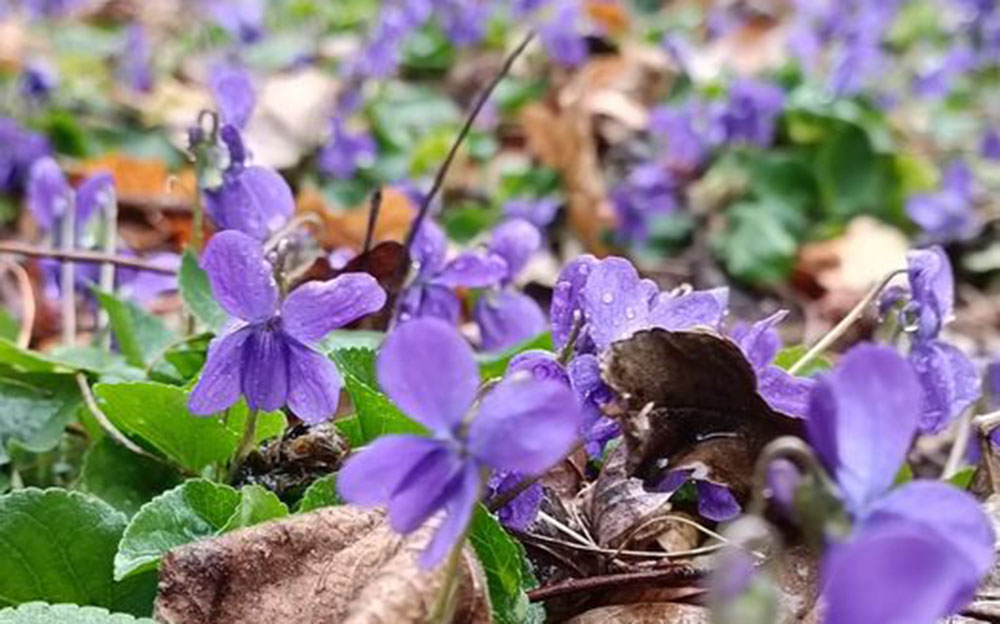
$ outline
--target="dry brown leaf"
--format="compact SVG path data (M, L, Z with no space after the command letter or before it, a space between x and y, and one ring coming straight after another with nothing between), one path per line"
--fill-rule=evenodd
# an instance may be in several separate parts
M669 494L646 492L640 479L628 476L626 472L626 463L627 457L625 447L621 446L610 455L601 472L591 492L588 515L591 523L591 532L601 547L610 548L618 548L624 540L633 538L635 529L656 517L665 515L670 511Z
M672 603L637 603L628 605L603 607L588 611L569 620L566 624L711 624L710 611L704 607Z
M155 612L157 619L174 624L268 624L283 623L407 624L427 621L443 582L442 569L423 573L415 563L432 530L429 526L403 538L391 530L381 512L340 505L254 527L184 546L169 553L163 560ZM473 556L467 552L460 576L458 603L453 623L489 624L491 615L484 574Z
M78 173L82 175L90 175L101 172L110 173L114 179L118 195L124 197L157 199L170 198L181 200L190 200L193 196L196 183L194 170L187 168L176 174L172 174L164 162L156 159L132 157L118 153L111 153L96 159L88 160L81 164Z
M321 242L325 248L348 247L357 250L361 250L367 230L370 211L370 206L333 211L327 209L325 200L317 190L305 189L298 197L298 211L318 214L324 222L324 230L320 237ZM382 202L377 223L374 230L373 243L388 241L403 241L416 213L416 207L408 196L400 190L387 186L382 192Z
M590 19L611 34L619 34L628 30L631 20L628 12L624 4L613 0L586 0L586 12Z

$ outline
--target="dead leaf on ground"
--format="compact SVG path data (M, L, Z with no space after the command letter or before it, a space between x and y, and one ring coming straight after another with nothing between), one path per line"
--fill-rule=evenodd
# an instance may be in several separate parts
M319 237L322 245L327 249L346 247L360 251L364 242L368 226L370 206L335 210L328 209L324 197L316 190L307 188L300 193L298 200L298 212L318 214L324 223L324 228ZM403 241L417 210L410 197L400 190L392 187L385 187L382 191L382 203L377 222L374 229L373 243L388 241Z
M622 418L625 446L628 450L627 473L643 480L647 486L656 486L671 471L689 468L699 477L728 486L738 501L747 502L751 489L755 463L763 447L772 440L783 435L802 436L802 422L773 411L758 393L756 376L738 346L728 339L706 331L673 332L654 327L613 344L602 360L602 377L617 392L625 414Z
M628 605L603 607L588 611L569 620L566 624L710 624L712 620L708 608L692 605L669 603L637 603Z
M592 533L600 546L606 548L618 548L624 540L634 538L634 530L652 519L670 512L670 494L647 492L643 486L642 480L628 475L626 467L627 454L624 446L620 446L611 453L591 491L588 508Z
M392 531L381 512L340 505L262 525L181 547L169 553L163 560L155 612L157 619L175 624L265 624L286 623L405 624L423 622L428 619L443 581L442 569L427 573L418 569L416 560L433 530L427 526L405 538ZM484 574L472 553L466 553L461 573L457 608L453 623L486 624L492 621Z

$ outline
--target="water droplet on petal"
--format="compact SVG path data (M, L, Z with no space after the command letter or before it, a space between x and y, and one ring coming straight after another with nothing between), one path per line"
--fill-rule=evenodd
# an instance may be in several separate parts
M631 307L627 307L626 310L626 317L631 320L635 319L636 318L636 314L635 310Z
M608 292L607 292L602 295L602 302L606 304L610 304L614 301L614 297L612 293Z

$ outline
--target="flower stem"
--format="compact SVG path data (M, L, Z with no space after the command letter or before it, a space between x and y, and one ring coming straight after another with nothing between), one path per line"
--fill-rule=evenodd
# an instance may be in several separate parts
M448 624L453 621L458 587L459 573L459 565L461 561L468 530L466 530L452 549L444 568L444 582L438 594L432 611L427 621L431 624Z
M239 469L244 459L252 449L255 443L256 435L256 428L259 415L257 409L250 409L246 421L242 436L231 463L227 482L232 483L235 479Z
M76 333L76 316L75 265L72 261L64 261L61 266L61 300L62 344L71 347L75 341ZM75 201L70 200L62 216L60 223L61 233L60 249L65 252L73 252L75 245L75 214L76 210Z
M862 316L866 309L893 279L898 275L906 271L901 269L893 271L887 275L867 292L865 296L849 311L847 315L788 369L788 373L794 375L798 374L810 363L824 352L845 333L850 326Z
M118 204L113 188L108 190L110 196L103 206L104 220L104 228L102 246L103 253L112 258L116 253L117 235ZM115 274L116 268L114 262L105 262L100 266L99 286L102 291L110 293L115 291ZM98 334L103 334L101 347L110 352L111 346L110 316L107 310L102 307L99 311L97 320Z

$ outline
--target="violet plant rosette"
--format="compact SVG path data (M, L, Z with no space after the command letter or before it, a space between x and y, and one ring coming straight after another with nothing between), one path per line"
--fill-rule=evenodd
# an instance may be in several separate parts
M917 430L921 414L920 385L908 361L888 347L862 344L848 351L835 369L821 377L811 395L806 423L809 439L835 483L853 524L849 537L829 544L823 563L825 620L829 624L930 624L959 610L972 599L979 581L992 566L994 535L991 524L972 496L944 482L918 480L891 490L898 469L903 464Z
M208 243L201 261L216 300L231 317L226 329L212 340L203 370L189 397L189 410L196 415L209 416L227 409L243 396L251 410L275 410L287 405L294 414L310 425L332 418L338 405L342 380L333 362L314 348L328 333L382 308L387 296L372 276L362 273L349 273L324 282L307 282L282 299L271 265L266 259L259 241L238 231L231 230L217 234Z
M388 335L378 355L376 370L380 386L399 408L430 431L430 436L402 435L383 436L348 459L338 476L338 488L345 501L362 506L387 506L390 526L399 533L410 533L441 512L445 515L419 560L425 568L436 566L462 540L490 470L514 471L527 475L540 475L567 454L575 442L581 415L570 389L559 382L511 374L480 396L480 374L471 348L449 323L426 317L402 324Z

